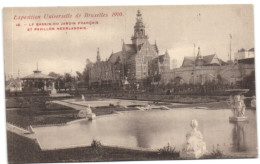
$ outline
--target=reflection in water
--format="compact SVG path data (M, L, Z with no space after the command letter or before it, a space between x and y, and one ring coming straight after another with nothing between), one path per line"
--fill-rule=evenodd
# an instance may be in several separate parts
M232 143L233 141L232 147L232 151L235 152L242 152L247 150L246 143L245 135L246 133L246 126L247 122L232 122L232 124L234 124L232 136Z
M135 137L136 141L136 146L139 147L146 148L150 148L150 143L149 134L147 134L147 129L150 127L148 127L146 122L141 121L142 117L142 115L144 113L139 113L142 114L138 116L134 118L133 119L133 120L130 125L132 126L128 126L129 129L134 137Z
M148 148L150 148L150 146L148 138L147 137L149 136L144 135L146 134L142 132L142 128L141 130L137 124L135 127L135 131L134 131L136 139L137 145L137 147Z

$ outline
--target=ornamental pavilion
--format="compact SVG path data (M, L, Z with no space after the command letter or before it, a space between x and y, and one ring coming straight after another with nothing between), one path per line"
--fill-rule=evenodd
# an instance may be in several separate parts
M44 74L43 75L39 69L38 71L38 67L37 65L37 70L33 71L33 74L26 76L20 79L23 81L23 90L26 91L47 91L47 87L51 86L51 84L54 80L54 78L50 76Z

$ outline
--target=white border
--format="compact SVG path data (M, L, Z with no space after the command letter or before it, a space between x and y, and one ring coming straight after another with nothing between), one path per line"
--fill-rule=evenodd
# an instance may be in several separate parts
M121 0L84 0L86 1L80 0L12 0L10 1L6 0L2 0L0 4L1 8L6 7L34 7L43 6L41 7L50 6L110 6L114 6L137 5L174 5L211 4L254 4L254 11L255 33L255 49L256 53L255 57L256 61L256 81L258 82L260 79L259 72L260 66L258 66L260 58L258 56L259 40L259 31L260 27L259 23L260 11L260 0L191 0L174 0L176 1L168 0ZM0 163L7 163L6 140L5 115L5 109L4 86L4 73L3 42L3 12L2 10L0 20L1 24L0 29L1 33L0 34L2 39L0 40L1 54L2 60L0 61L1 65L0 70L0 86L1 90L0 95L0 142L1 147L0 152ZM209 162L214 163L225 162L223 163L234 162L239 164L247 162L254 163L260 163L259 157L258 159L254 159L218 160L203 160L195 161L191 160L189 161L185 160L179 161L163 161L129 162L134 164L145 163L145 164L152 163L162 162L165 163L179 162L192 163L207 163ZM258 96L259 94L259 85L257 85L257 106L260 105ZM259 141L259 112L257 112L258 122L258 143ZM120 164L124 162L116 162Z

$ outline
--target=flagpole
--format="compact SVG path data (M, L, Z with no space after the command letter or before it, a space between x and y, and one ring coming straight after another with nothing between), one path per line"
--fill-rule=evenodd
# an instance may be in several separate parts
M195 56L195 48L196 46L194 42L194 67L195 65L195 59L196 61Z
M193 84L195 84L195 71L196 63L195 60L196 62L196 58L195 55L196 57L195 50L196 46L194 42L194 59L193 72Z
M232 51L231 46L232 35L230 33L230 63L231 61L231 54L232 56L231 51Z

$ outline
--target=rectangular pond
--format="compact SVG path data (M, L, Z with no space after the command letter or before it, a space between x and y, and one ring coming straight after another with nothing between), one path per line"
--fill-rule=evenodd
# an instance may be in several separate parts
M99 140L104 145L124 147L139 148L144 148L156 150L165 146L169 143L170 145L175 146L177 150L181 150L182 146L185 142L185 137L187 132L190 131L190 121L194 119L198 120L199 124L198 128L201 132L206 143L208 151L212 151L213 147L222 150L226 153L237 153L255 155L257 154L256 111L251 110L247 110L245 114L249 117L249 122L231 123L229 121L229 116L232 116L232 112L228 109L218 110L196 109L180 108L181 109L164 110L134 111L111 115L97 117L96 120L90 121L86 120L82 120L62 126L36 127L33 129L40 145L43 150L57 149L74 147L89 146L93 139Z

